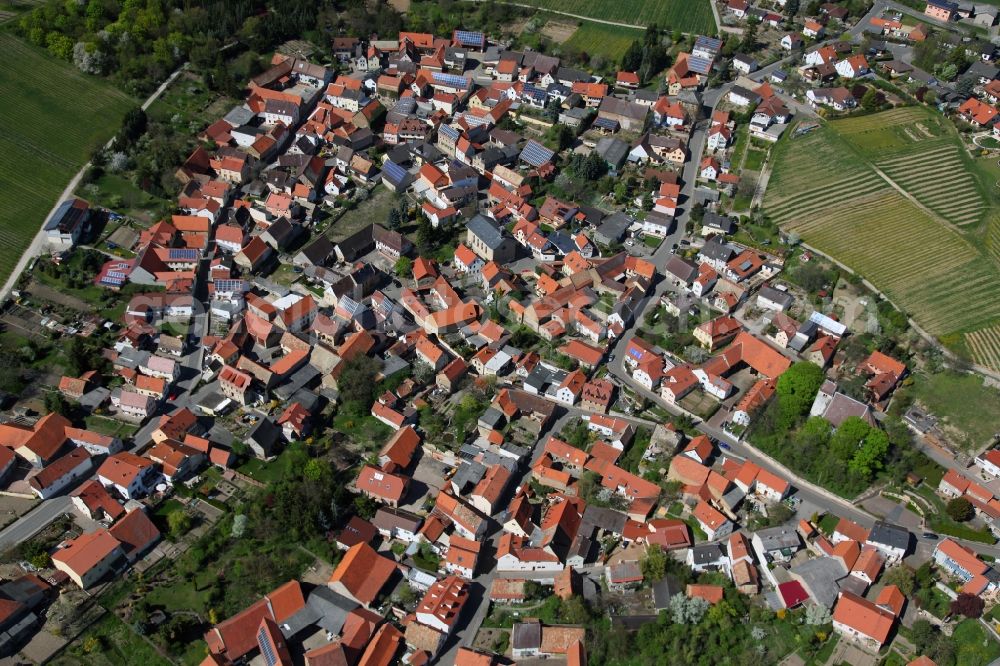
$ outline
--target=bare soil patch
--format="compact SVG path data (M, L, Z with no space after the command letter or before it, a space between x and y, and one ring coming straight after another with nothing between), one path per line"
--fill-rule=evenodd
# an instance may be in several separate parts
M577 23L551 20L545 24L541 30L542 34L553 41L561 44L567 41L578 28Z

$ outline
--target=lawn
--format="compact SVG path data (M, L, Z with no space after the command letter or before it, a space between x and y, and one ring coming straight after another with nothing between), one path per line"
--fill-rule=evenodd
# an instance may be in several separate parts
M760 171L767 156L766 151L752 149L747 152L745 160L743 164L743 170Z
M764 201L765 212L787 232L796 232L804 242L852 268L886 294L923 328L959 353L966 352L982 364L1000 368L1000 299L994 298L1000 274L1000 222L986 212L995 204L985 185L997 177L965 155L954 127L923 108L904 108L877 114L832 121L802 138L787 132L773 150L774 169ZM993 233L985 244L982 238L986 220L995 225L987 229Z
M1000 391L984 384L982 378L977 375L968 375L951 372L917 376L911 390L916 400L925 405L941 420L941 425L946 434L960 446L969 449L977 449L985 446L996 432L1000 432Z
M117 437L121 439L126 439L132 436L138 428L133 425L102 416L92 414L85 417L84 421L88 429L105 435Z
M356 444L362 446L367 450L375 450L383 445L391 433L390 428L369 414L365 414L358 416L346 413L342 409L333 420L332 426L334 430L348 437Z
M5 279L35 235L68 182L94 151L115 133L126 110L135 105L135 101L102 80L81 73L70 64L62 62L8 34L0 34L0 49L4 52L7 64L0 71L0 123L5 129L0 138L0 154L4 155L0 168L0 272L0 278Z
M987 544L994 544L997 540L987 528L978 529L955 523L949 519L936 516L932 516L929 523L930 529L940 534L951 536L970 541L974 541Z
M522 0L522 4L568 13L573 15L643 26L655 23L660 29L679 30L687 33L704 34L715 34L717 30L709 0L620 0L613 2L606 0Z
M396 204L395 195L385 187L377 187L367 200L358 203L356 207L345 212L327 231L328 237L335 243L343 240L364 227L374 223L385 224L388 219L389 213Z
M730 160L732 164L737 165L741 163L744 154L749 144L749 139L748 130L746 125L741 125L737 127L735 140L733 144Z
M1000 645L988 635L987 631L975 619L968 619L961 622L956 626L952 637L956 646L956 663L965 666L984 666L1000 656Z
M159 210L166 215L171 209L170 202L156 197L142 190L124 176L111 173L106 173L94 182L80 187L77 191L78 195L97 205L103 206L122 214L141 219L145 217L150 209Z
M839 521L839 517L833 513L827 513L819 520L817 526L822 533L829 536L833 533Z
M580 26L563 45L583 51L591 55L600 55L617 64L633 41L642 39L643 32L636 29L589 22L581 22Z
M919 600L920 607L940 619L947 617L950 613L950 597L936 587L932 587L915 591L915 600Z

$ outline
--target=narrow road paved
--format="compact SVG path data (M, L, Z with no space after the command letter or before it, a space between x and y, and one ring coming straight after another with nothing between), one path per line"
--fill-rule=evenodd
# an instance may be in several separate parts
M37 506L0 532L0 553L32 537L62 514L72 509L72 502L69 496L59 496L42 502Z
M73 177L61 194L44 220L38 232L13 269L0 291L0 303L7 298L21 274L33 258L43 253L46 247L46 235L44 229L62 202L71 197L91 164L88 160ZM187 62L175 71L142 103L141 108L145 111L187 67ZM113 137L105 144L105 148L109 147L113 141Z

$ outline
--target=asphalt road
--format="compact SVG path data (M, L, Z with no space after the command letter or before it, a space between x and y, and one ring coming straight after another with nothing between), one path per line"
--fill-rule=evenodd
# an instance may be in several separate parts
M0 532L0 552L4 551L21 542L28 540L47 526L62 514L72 510L72 502L69 496L59 496L51 499L42 501L39 505Z

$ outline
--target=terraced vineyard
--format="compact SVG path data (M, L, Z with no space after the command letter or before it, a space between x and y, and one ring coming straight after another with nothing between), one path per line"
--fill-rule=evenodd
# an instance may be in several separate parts
M961 346L980 364L1000 370L1000 218L992 208L992 194L985 188L985 178L967 156L951 128L922 108L908 108L847 120L834 121L804 137L783 141L777 146L776 166L764 202L765 211L787 231L795 231L804 241L856 270L888 295L927 331Z
M4 281L26 247L34 236L65 186L89 155L115 132L125 111L134 103L128 96L99 79L81 73L71 65L57 60L10 35L0 33L0 48L8 62L0 71L0 124L5 130L0 136L0 227L0 282Z
M920 203L947 220L960 226L978 224L988 209L988 204L980 194L976 177L967 169L961 158L962 149L949 139L940 139L922 145L918 148L887 160L876 162L875 166L887 174L889 178L915 197Z
M687 33L704 34L714 34L717 30L709 0L519 0L519 4L526 4L544 9L560 11L584 17L611 21L644 27L655 22L661 29L680 30Z
M955 134L948 131L947 120L920 107L901 107L881 113L839 120L832 124L838 133L859 153L868 158L877 159L884 158L888 152L918 145L928 140Z
M1000 370L1000 325L990 327L965 334L965 341L970 353L988 367Z

